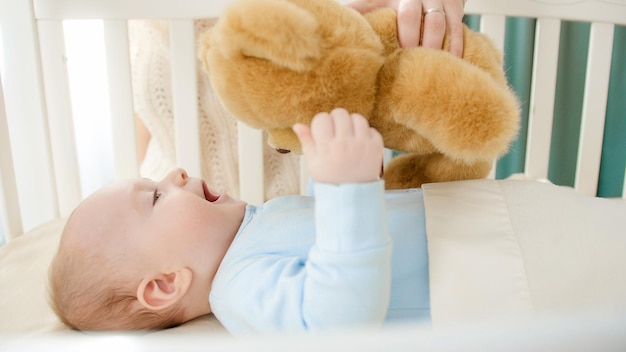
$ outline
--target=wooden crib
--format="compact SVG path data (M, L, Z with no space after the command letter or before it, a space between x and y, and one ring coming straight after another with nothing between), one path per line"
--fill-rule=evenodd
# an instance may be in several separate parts
M104 23L111 123L113 129L115 176L120 178L137 176L139 170L134 145L133 105L131 88L127 20L137 18L169 19L171 27L173 100L178 164L193 174L199 174L200 156L198 139L188 137L198 135L196 96L196 60L193 18L218 17L228 1L186 1L182 3L167 1L3 1L2 28L4 35L3 107L0 134L2 157L2 211L6 237L12 238L37 225L54 218L67 216L83 196L80 186L68 80L64 44L63 19L103 19ZM576 175L575 188L583 193L596 195L602 148L615 26L626 24L626 8L623 4L598 1L588 1L562 5L563 1L489 1L471 0L467 5L466 14L481 14L480 29L491 36L500 47L504 48L505 16L538 17L531 88L527 142L524 176L547 180L554 107L561 20L592 22ZM241 124L239 131L240 192L242 199L257 204L263 201L262 158L262 134Z
M0 0L0 14L3 48L0 94L0 212L5 238L10 242L51 221L66 218L85 195L81 187L73 120L65 51L63 21L73 19L94 19L103 21L105 40L110 117L113 134L114 171L117 178L135 177L139 175L138 159L135 150L135 128L129 56L128 19L161 19L169 21L170 34L177 163L193 175L200 174L200 155L198 133L195 38L193 19L219 17L229 0L19 0ZM549 178L550 152L558 70L560 29L564 21L578 21L591 24L575 177L575 189L585 194L596 195L606 126L607 102L612 95L623 101L626 87L625 71L611 71L612 67L623 67L624 53L615 52L626 48L626 1L504 0L468 0L465 14L479 16L479 29L491 36L499 47L504 48L508 17L536 18L532 75L528 105L528 122L524 130L525 159L523 170L514 176L541 180ZM238 132L239 162L240 194L242 199L254 204L264 202L262 133L240 124ZM612 151L621 170L617 177L623 186L625 177L626 148ZM620 110L618 119L609 128L622 128L616 133L626 139L626 110ZM610 80L616 80L618 92L609 91ZM622 186L621 197L626 199L626 187ZM302 186L307 184L303 174Z

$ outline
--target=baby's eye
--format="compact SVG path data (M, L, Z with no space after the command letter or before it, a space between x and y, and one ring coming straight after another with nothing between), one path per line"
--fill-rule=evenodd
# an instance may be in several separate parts
M153 194L153 205L156 204L157 200L161 197L161 193L157 190L155 188L155 190Z

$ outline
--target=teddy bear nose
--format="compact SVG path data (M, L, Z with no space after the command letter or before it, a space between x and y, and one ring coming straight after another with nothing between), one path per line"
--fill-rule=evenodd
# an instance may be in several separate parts
M274 149L279 153L282 154L287 154L291 152L290 150L279 148Z

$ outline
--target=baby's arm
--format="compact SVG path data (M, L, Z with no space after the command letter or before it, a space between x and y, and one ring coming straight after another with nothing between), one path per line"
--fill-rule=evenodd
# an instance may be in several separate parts
M306 275L302 295L302 318L305 325L313 330L362 325L381 324L386 314L390 295L391 279L391 240L387 226L383 183L379 178L383 152L383 143L380 134L370 127L366 119L358 114L349 114L345 109L335 109L330 114L322 113L315 117L310 128L299 125L293 127L301 140L309 174L315 181L315 244L310 250L306 266Z
M366 119L358 114L351 114L344 109L338 108L328 113L321 113L315 116L310 127L303 124L296 124L293 129L300 139L308 171L314 181L333 184L373 182L379 179L380 170L383 157L383 143L381 135L374 129L370 127Z
M238 255L229 248L229 254L240 259L219 268L221 273L214 282L210 299L213 311L227 329L233 333L258 332L291 332L307 330L323 330L381 324L387 313L391 288L391 264L392 242L388 231L383 181L379 179L383 150L382 138L361 115L351 114L343 109L336 109L329 113L318 114L309 126L299 124L292 127L300 139L309 174L314 181L315 202L297 203L303 199L285 197L282 202L267 203L256 217L247 224L234 242L240 246ZM314 219L310 218L309 210L312 203L314 207ZM311 241L312 230L315 236L312 248ZM263 236L254 236L258 231L264 232ZM291 202L298 206L291 210ZM286 219L283 214L293 215Z
M384 183L379 177L383 148L380 134L369 127L368 122L360 115L352 115L343 109L336 109L329 113L322 113L315 117L310 127L303 125L294 125L294 130L300 137L310 174L315 181L313 188L315 199L292 197L266 203L238 235L225 259L213 285L210 301L214 313L226 328L235 334L249 332L291 332L309 330L323 330L381 324L386 316L391 294L391 265L392 241L388 230ZM310 217L310 206L314 206L314 219Z

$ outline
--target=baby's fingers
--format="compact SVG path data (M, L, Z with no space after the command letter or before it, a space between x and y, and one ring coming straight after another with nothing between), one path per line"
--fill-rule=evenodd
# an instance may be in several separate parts
M308 154L309 152L313 151L315 147L315 143L312 136L310 127L306 125L301 123L296 123L292 128L294 132L300 140L302 151L304 154Z
M312 137L316 144L329 142L333 139L336 133L335 124L334 120L332 115L326 112L316 114L311 122L311 128L310 126Z
M354 134L356 136L368 136L371 128L367 119L361 115L359 114L353 114L351 115Z
M337 108L330 112L330 122L334 127L334 136L337 137L348 138L354 135L354 124L352 115L346 110L342 108Z

